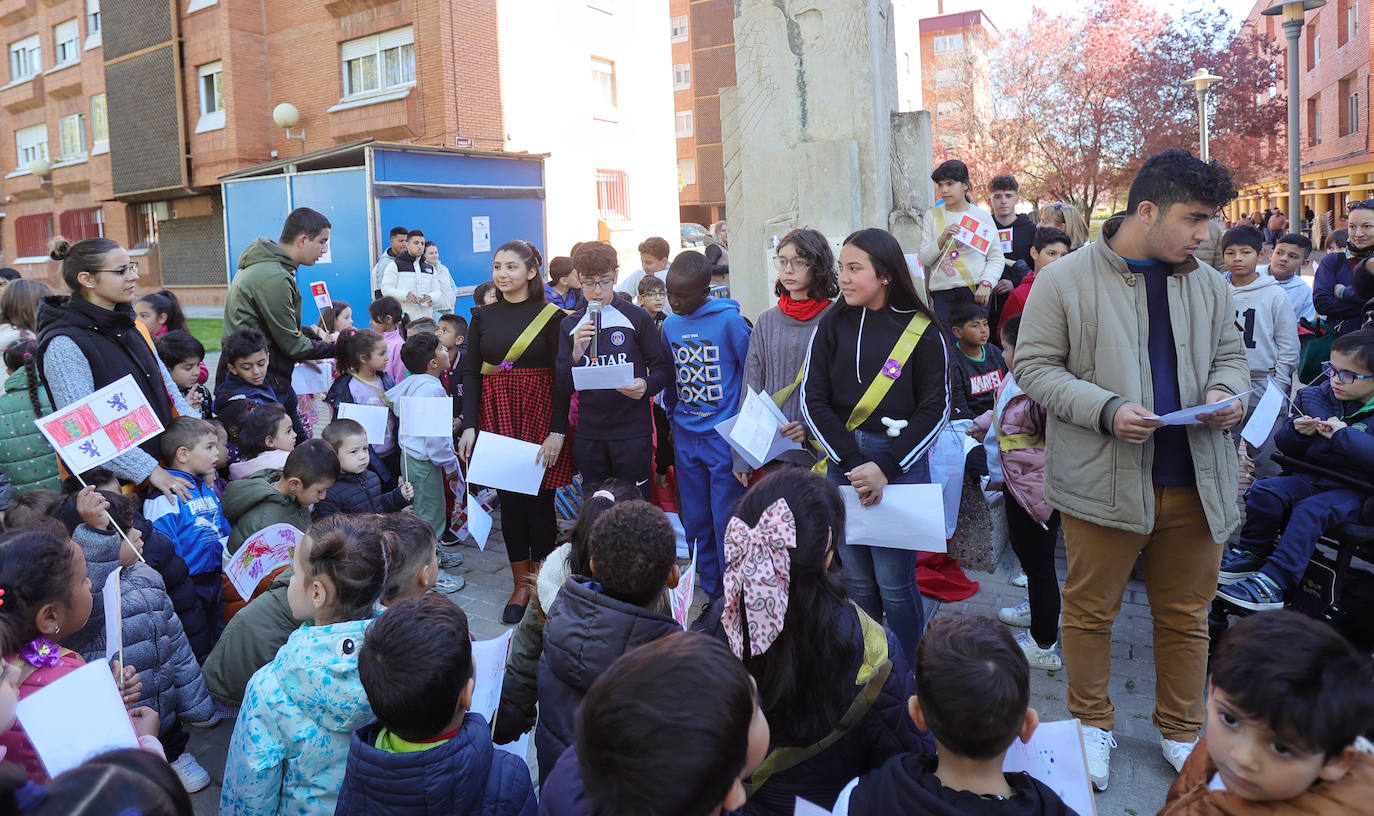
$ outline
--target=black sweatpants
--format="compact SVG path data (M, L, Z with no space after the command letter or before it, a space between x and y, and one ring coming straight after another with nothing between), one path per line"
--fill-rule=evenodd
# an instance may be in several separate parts
M1031 619L1030 633L1041 648L1048 648L1057 642L1061 601L1055 565L1055 553L1061 515L1055 510L1044 528L1024 509L1005 485L1003 495L1011 545L1027 576Z
M553 488L544 488L535 496L503 490L497 490L501 504L501 525L510 563L527 560L542 561L554 548L557 531Z
M574 438L574 459L583 478L584 492L589 494L607 479L614 478L633 483L638 487L646 501L651 499L651 477L653 465L653 435L627 439L610 440L588 439L579 433Z

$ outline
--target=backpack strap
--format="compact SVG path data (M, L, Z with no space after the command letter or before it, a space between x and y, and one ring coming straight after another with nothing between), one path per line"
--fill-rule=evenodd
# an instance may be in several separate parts
M516 362L525 352L536 338L544 329L551 319L564 314L563 310L552 303L547 303L543 309L530 323L516 339L504 357L503 364ZM483 375L493 374L500 370L502 366L484 362L480 370Z

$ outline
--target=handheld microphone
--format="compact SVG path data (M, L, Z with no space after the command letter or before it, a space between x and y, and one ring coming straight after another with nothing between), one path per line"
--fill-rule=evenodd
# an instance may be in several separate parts
M599 336L601 329L601 314L602 304L598 301L592 301L588 302L588 315L594 327L594 332L589 350L591 360L594 361L598 359L598 346Z

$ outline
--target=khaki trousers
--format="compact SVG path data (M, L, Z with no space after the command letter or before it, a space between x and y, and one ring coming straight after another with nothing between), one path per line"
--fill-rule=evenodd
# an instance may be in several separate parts
M1107 689L1111 671L1111 631L1137 558L1143 553L1145 583L1152 617L1156 684L1155 725L1166 738L1193 741L1203 726L1208 643L1207 610L1216 590L1223 545L1214 541L1195 487L1155 486L1155 522L1151 534L1137 534L1088 522L1063 513L1062 518L1068 566L1063 596L1062 643L1068 683L1068 710L1084 724L1108 730L1114 729L1115 711Z

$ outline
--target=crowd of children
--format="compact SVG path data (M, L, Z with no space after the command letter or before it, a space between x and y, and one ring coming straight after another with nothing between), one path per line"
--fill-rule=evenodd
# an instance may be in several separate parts
M212 777L187 750L191 731L233 717L219 811L224 814L541 813L791 814L799 797L835 813L1072 814L1044 782L1002 769L1009 747L1031 739L1040 719L1030 704L1031 669L1060 670L1059 514L1045 498L1047 415L1012 376L1025 305L1040 272L1087 241L1086 223L1071 206L1048 206L1036 222L1019 213L1016 179L993 179L991 215L974 205L967 167L947 161L933 175L944 200L928 221L920 254L931 277L921 294L893 235L860 229L837 246L809 227L790 231L775 242L776 304L750 323L723 293L717 265L655 237L638 245L642 269L621 276L617 251L605 241L582 242L547 265L533 244L512 240L493 252L492 280L475 288L470 319L453 312L459 291L421 230L397 227L373 274L367 328L341 300L322 311L319 331L336 359L303 363L336 375L323 393L296 395L270 376L275 341L251 326L225 333L216 383L174 293L152 292L127 307L161 366L174 415L148 452L177 488L143 493L102 468L68 479L32 422L52 409L34 318L47 291L11 283L0 297L0 314L15 333L3 351L8 377L0 406L0 472L17 490L0 519L0 813L84 812L72 797L105 797L120 812L191 813L189 797ZM1374 480L1374 329L1344 329L1317 384L1298 383L1299 321L1318 321L1312 293L1299 274L1313 246L1305 237L1238 226L1217 242L1251 372L1250 412L1270 383L1295 396L1266 445L1236 444L1255 472L1238 544L1222 558L1218 598L1255 613L1225 634L1211 667L1206 734L1191 751L1161 813L1364 812L1374 786L1374 667L1326 625L1284 610L1324 529L1360 518L1367 495L1318 474L1272 475L1268 451ZM889 485L931 480L926 457L950 419L968 420L970 472L1001 499L1028 598L992 620L954 613L923 620L912 552L847 543L844 487L873 507ZM473 711L476 659L462 607L435 593L460 591L457 521L469 486L461 475L483 433L535 443L546 474L536 495L497 490L513 588L501 618L516 626L494 724ZM106 654L105 579L118 568L123 659L110 667L143 750L109 752L52 779L14 714L16 702ZM715 427L737 413L749 390L775 402L792 449L756 468ZM291 558L244 591L225 571L259 533L277 524L299 531ZM684 566L667 510L678 512L706 602L686 633L669 600ZM413 434L400 420L403 400L446 399L454 410L451 436ZM581 508L560 542L554 496L580 476ZM622 386L579 389L576 368L625 365ZM983 253L955 250L961 221L1002 233ZM498 747L532 731L537 771ZM385 422L360 422L362 409L385 411Z

